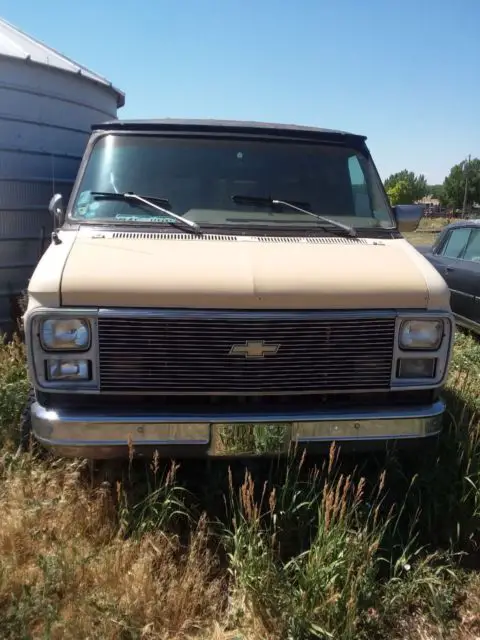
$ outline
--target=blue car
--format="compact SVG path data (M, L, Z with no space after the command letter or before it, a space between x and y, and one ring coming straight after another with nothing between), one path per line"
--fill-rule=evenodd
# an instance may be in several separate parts
M443 277L448 285L451 292L451 308L459 325L480 335L480 218L471 220L460 220L447 225L441 232L432 246L417 248L431 263Z

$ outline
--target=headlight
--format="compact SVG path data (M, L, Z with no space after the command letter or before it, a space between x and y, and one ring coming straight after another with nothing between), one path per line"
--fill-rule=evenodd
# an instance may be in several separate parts
M69 360L51 359L46 362L46 377L48 381L58 381L67 380L71 381L78 380L90 380L89 362L86 360Z
M399 342L400 348L405 349L428 350L434 350L438 349L442 341L444 330L444 325L442 320L405 320L400 326Z
M91 336L89 323L83 319L69 318L45 319L40 326L40 338L43 348L48 351L69 351L71 350L80 351L89 349Z
M398 360L398 364L397 377L401 379L430 379L435 377L435 374L437 359L429 357L430 358L402 358Z

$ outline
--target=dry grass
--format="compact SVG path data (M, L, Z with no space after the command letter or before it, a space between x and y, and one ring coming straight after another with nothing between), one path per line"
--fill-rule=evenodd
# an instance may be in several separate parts
M198 476L187 467L185 479L174 465L163 470L157 457L148 469L124 468L111 485L96 477L92 482L84 462L55 460L32 453L16 454L16 424L27 391L22 344L14 343L0 348L0 416L3 443L0 452L0 638L61 638L156 639L179 638L273 640L319 638L346 640L468 638L480 637L480 579L477 573L480 544L480 398L480 345L476 339L459 334L449 387L449 416L439 443L431 443L420 460L399 458L395 452L385 458L343 462L336 450L316 468L298 452L284 465L249 473ZM187 492L189 482L197 494Z
M426 232L435 233L441 230L445 226L450 223L454 221L454 218L428 217L423 217L419 225L419 231Z
M404 238L408 240L411 244L417 247L420 246L428 246L432 245L435 240L437 235L436 233L425 232L419 231L405 233L403 234Z
M161 530L127 538L122 535L115 497L107 486L91 489L87 487L81 463L45 462L26 455L18 459L6 454L0 468L1 485L0 502L3 516L0 531L0 602L2 637L95 638L132 638L185 637L215 618L225 599L224 580L216 574L216 560L208 549L208 532L204 517L192 529L184 549L177 537Z
M453 219L441 218L423 218L418 228L415 232L407 233L403 234L405 238L415 246L425 246L433 244L439 232L445 225L450 223Z

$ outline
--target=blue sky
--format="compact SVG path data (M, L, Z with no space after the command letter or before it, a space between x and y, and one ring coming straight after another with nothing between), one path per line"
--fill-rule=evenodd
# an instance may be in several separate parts
M451 166L469 155L480 157L480 0L300 0L296 3L279 0L93 0L71 3L60 0L0 0L0 15L24 31L108 78L126 93L126 106L119 111L119 117L211 117L276 121L344 129L365 134L382 177L404 168L424 173L430 183L441 182Z

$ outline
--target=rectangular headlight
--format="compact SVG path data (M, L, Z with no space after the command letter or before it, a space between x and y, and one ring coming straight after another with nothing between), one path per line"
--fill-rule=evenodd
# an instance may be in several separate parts
M435 350L439 348L442 342L444 331L444 324L442 320L438 319L434 320L428 319L421 319L417 320L404 320L401 325L399 335L399 345L401 349L408 350Z
M426 379L435 377L436 363L436 359L432 358L403 358L398 360L398 366L397 377L403 379Z
M64 380L71 381L77 380L82 381L86 381L90 379L90 364L88 360L55 359L50 359L46 361L46 378L50 381L60 381Z
M83 351L88 350L91 340L91 332L89 323L86 319L64 317L66 318L56 318L43 320L40 324L40 339L43 349L47 351Z

